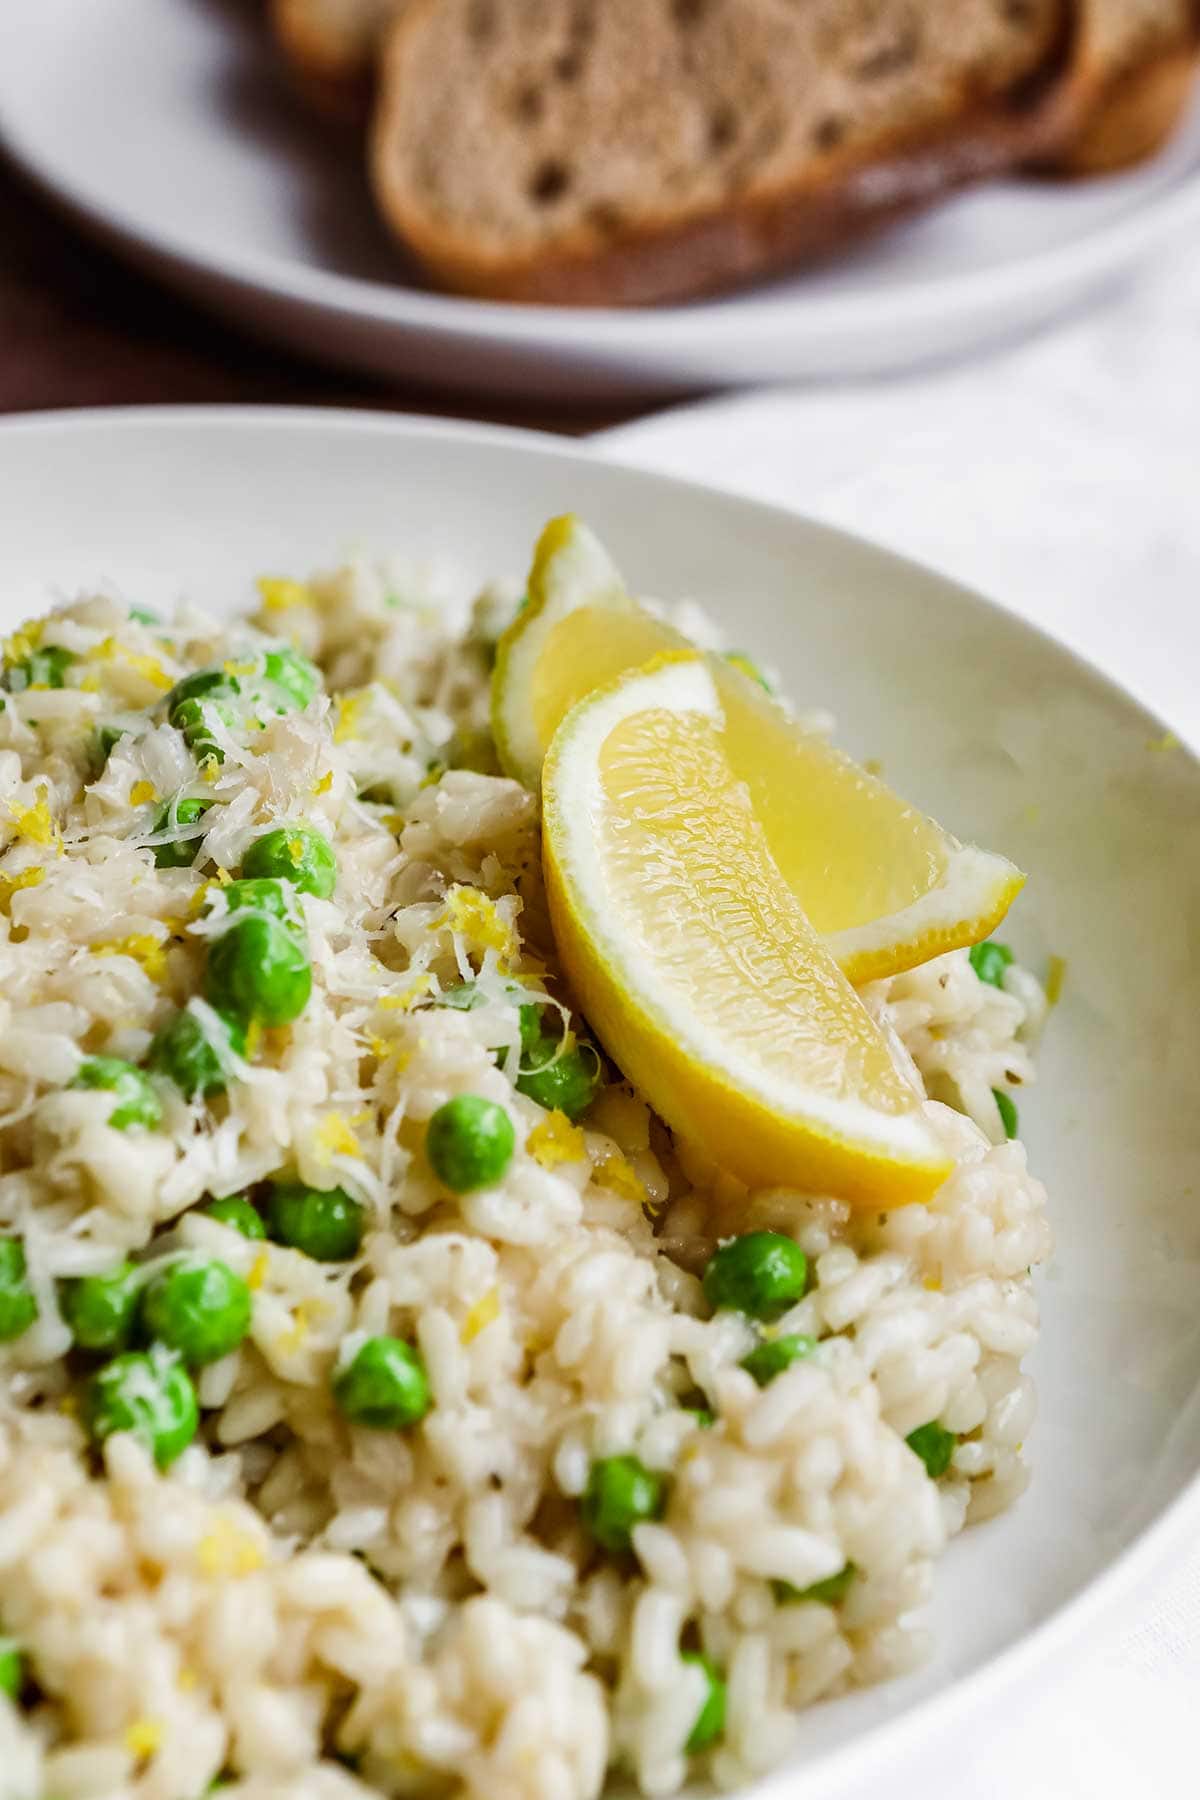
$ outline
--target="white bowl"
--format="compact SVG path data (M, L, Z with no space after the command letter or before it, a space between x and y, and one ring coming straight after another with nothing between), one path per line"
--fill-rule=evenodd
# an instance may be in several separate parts
M882 758L889 780L955 830L1010 854L1031 873L1007 936L1036 969L1054 952L1067 960L1065 993L1049 1024L1039 1085L1021 1104L1032 1163L1049 1183L1058 1252L1040 1285L1045 1329L1033 1363L1041 1398L1031 1490L1012 1513L957 1540L938 1571L937 1659L919 1675L809 1712L797 1762L760 1785L760 1795L826 1796L895 1767L967 1708L987 1708L1142 1588L1150 1568L1200 1526L1200 1308L1197 1304L1200 1022L1200 766L1143 709L1070 653L989 603L911 563L782 511L594 459L584 451L527 435L332 413L202 410L46 416L0 424L0 625L7 628L60 593L105 578L150 605L186 592L223 608L248 599L255 571L303 572L356 546L448 555L471 577L523 571L537 527L552 513L577 509L603 534L638 589L703 600L750 651L779 666L796 701L832 707L849 749Z

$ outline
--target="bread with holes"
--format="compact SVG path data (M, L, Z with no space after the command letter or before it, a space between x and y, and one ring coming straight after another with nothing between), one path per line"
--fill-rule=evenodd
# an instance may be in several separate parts
M953 8L902 0L562 0L410 0L386 36L371 146L373 187L386 220L437 282L468 293L509 299L620 305L682 299L737 286L827 251L960 185L1052 151L1065 129L1064 76L1074 39L1075 7L1066 0L957 0Z

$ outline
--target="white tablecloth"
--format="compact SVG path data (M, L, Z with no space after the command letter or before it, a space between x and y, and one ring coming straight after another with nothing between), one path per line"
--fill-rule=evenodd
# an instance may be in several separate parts
M1184 248L1088 316L986 360L867 386L784 390L682 408L608 434L596 444L623 459L736 488L861 532L944 570L1053 630L1153 705L1180 734L1200 743L1200 255ZM921 1767L897 1770L887 1800L922 1800L947 1792L963 1800L1163 1800L1200 1794L1200 1548L1189 1565L1169 1571L1160 1591L1147 1597L1143 1622L1088 1645L1075 1666L1048 1670L1038 1702L960 1747L931 1745Z

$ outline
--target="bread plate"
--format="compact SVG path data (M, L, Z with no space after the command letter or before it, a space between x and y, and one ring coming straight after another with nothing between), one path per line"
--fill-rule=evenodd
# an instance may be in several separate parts
M467 391L597 401L789 379L864 376L968 352L1040 324L1084 300L1154 250L1191 231L1200 213L1200 111L1156 161L1131 174L1085 184L1009 181L958 198L833 262L720 300L643 310L579 310L486 302L441 295L415 284L373 212L357 140L322 129L289 89L254 8L220 0L162 6L154 0L116 0L83 11L70 0L8 0L0 62L0 143L80 223L169 284L270 341L374 373Z

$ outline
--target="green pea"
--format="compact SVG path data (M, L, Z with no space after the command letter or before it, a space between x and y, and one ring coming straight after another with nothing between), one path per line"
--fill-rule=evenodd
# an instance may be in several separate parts
M188 797L169 801L160 809L153 822L154 834L181 826L197 825L215 802L209 799ZM154 847L154 859L158 868L189 867L194 863L202 833L197 831L194 835L159 844Z
M810 1355L816 1347L816 1340L809 1336L796 1334L783 1336L759 1345L741 1360L740 1366L752 1375L759 1387L766 1387L772 1380L795 1362Z
M732 650L724 653L725 660L757 684L769 694L773 694L774 690L772 685L755 662L746 652L739 650Z
M224 752L211 729L210 714L228 729L233 730L237 724L237 715L229 705L217 700L186 699L174 707L170 714L170 724L180 731L200 763L214 761L219 764L224 762Z
M27 1279L24 1247L19 1239L11 1237L0 1238L0 1342L10 1341L23 1334L38 1318L38 1304Z
M201 1365L218 1360L239 1346L247 1334L251 1319L251 1295L246 1283L220 1260L190 1259L172 1262L150 1280L143 1297L141 1313L143 1327L150 1336L180 1354L188 1364Z
M328 899L335 889L338 872L337 861L331 845L323 835L307 826L289 825L275 829L254 840L243 859L243 875L253 878L273 878L287 880L302 891Z
M812 1602L832 1606L840 1604L845 1598L858 1573L857 1566L849 1560L839 1571L802 1589L782 1580L772 1581L772 1587L776 1600L782 1604Z
M704 1673L707 1685L705 1697L685 1745L686 1752L693 1755L704 1751L720 1738L724 1730L726 1706L726 1686L716 1665L706 1654L699 1652L683 1652L680 1659L683 1663L699 1667Z
M18 1698L24 1685L26 1672L24 1655L17 1641L10 1637L0 1636L0 1692L15 1702Z
M292 884L275 879L240 879L230 883L222 889L227 912L245 911L269 915L284 924L295 934L304 933L304 922Z
M720 1247L710 1259L703 1277L704 1292L714 1310L732 1309L767 1322L779 1317L804 1296L807 1278L807 1258L793 1239L775 1232L757 1231L739 1237Z
M1018 1111L1015 1103L1006 1091L993 1089L992 1093L998 1109L1007 1139L1012 1140L1018 1136L1019 1128Z
M230 1077L230 1061L233 1055L245 1057L246 1043L243 1027L236 1019L217 1014L215 1031L211 1036L209 1024L190 1009L178 1013L160 1029L151 1043L147 1059L150 1069L171 1079L186 1100L208 1099L226 1090Z
M946 1473L950 1466L957 1443L956 1435L945 1428L935 1420L916 1429L907 1436L906 1443L923 1462L930 1478L936 1480Z
M680 1409L694 1417L696 1429L710 1429L716 1424L716 1415L710 1408L702 1406L694 1406Z
M515 1134L512 1122L504 1108L491 1101L475 1095L460 1095L443 1104L431 1117L426 1131L426 1154L435 1174L452 1191L462 1194L493 1185L503 1177L515 1149Z
M82 1398L80 1417L97 1446L116 1433L129 1432L141 1441L161 1469L173 1463L195 1436L199 1420L198 1405L193 1385L182 1363L157 1347L148 1352L130 1351L117 1356L100 1368L86 1384Z
M333 1380L333 1397L341 1413L354 1424L377 1430L402 1430L417 1424L429 1410L433 1400L424 1365L416 1349L401 1339L383 1335L367 1338Z
M473 1011L486 1004L488 997L475 981L469 981L442 991L433 1002L436 1006L465 1011ZM541 1005L533 1000L519 1005L520 1042L523 1054L531 1053L542 1043L541 1018ZM512 1001L528 992L519 983L505 983L504 995Z
M48 646L32 652L29 657L11 666L6 673L5 682L11 692L18 693L32 688L47 689L63 689L65 672L79 660L76 654L60 646Z
M632 1549L632 1532L637 1523L659 1519L665 1510L668 1484L663 1476L648 1469L633 1455L619 1455L594 1461L580 1504L582 1520L591 1537L601 1548L614 1555L624 1555Z
M265 1240L266 1228L258 1209L242 1194L233 1194L213 1200L200 1209L202 1214L237 1231L244 1237L253 1241Z
M321 676L314 664L297 650L288 645L265 653L264 670L267 679L297 709L304 710L321 689Z
M77 1088L110 1090L116 1095L117 1103L108 1117L108 1123L112 1128L123 1130L135 1125L155 1130L162 1122L162 1106L158 1095L146 1075L132 1064L119 1058L98 1055L84 1061L70 1086Z
M969 962L980 981L1003 989L1005 973L1014 960L1013 951L1004 944L991 940L986 940L973 946L969 953Z
M133 735L130 726L111 723L99 725L96 735L96 759L101 769L105 765L117 743L124 737Z
M211 1006L247 1023L252 1021L272 1027L290 1023L304 1011L312 992L312 973L306 948L298 942L295 933L270 916L248 913L213 941L208 952L205 992Z
M166 695L163 703L169 719L179 706L194 700L235 695L240 692L240 684L237 678L229 675L222 667L210 667L193 673L181 679Z
M553 1051L558 1047L545 1037L532 1053L536 1060L534 1068L519 1073L516 1083L517 1090L549 1111L560 1110L573 1122L579 1119L591 1105L600 1084L601 1068L599 1056L590 1044L569 1043L556 1058Z
M364 1228L364 1209L340 1187L320 1191L297 1182L273 1184L268 1203L268 1230L271 1238L322 1262L350 1261L359 1251Z
M65 1283L62 1296L62 1313L77 1346L83 1350L114 1352L127 1348L133 1335L143 1279L142 1270L126 1260L104 1274L81 1277Z

